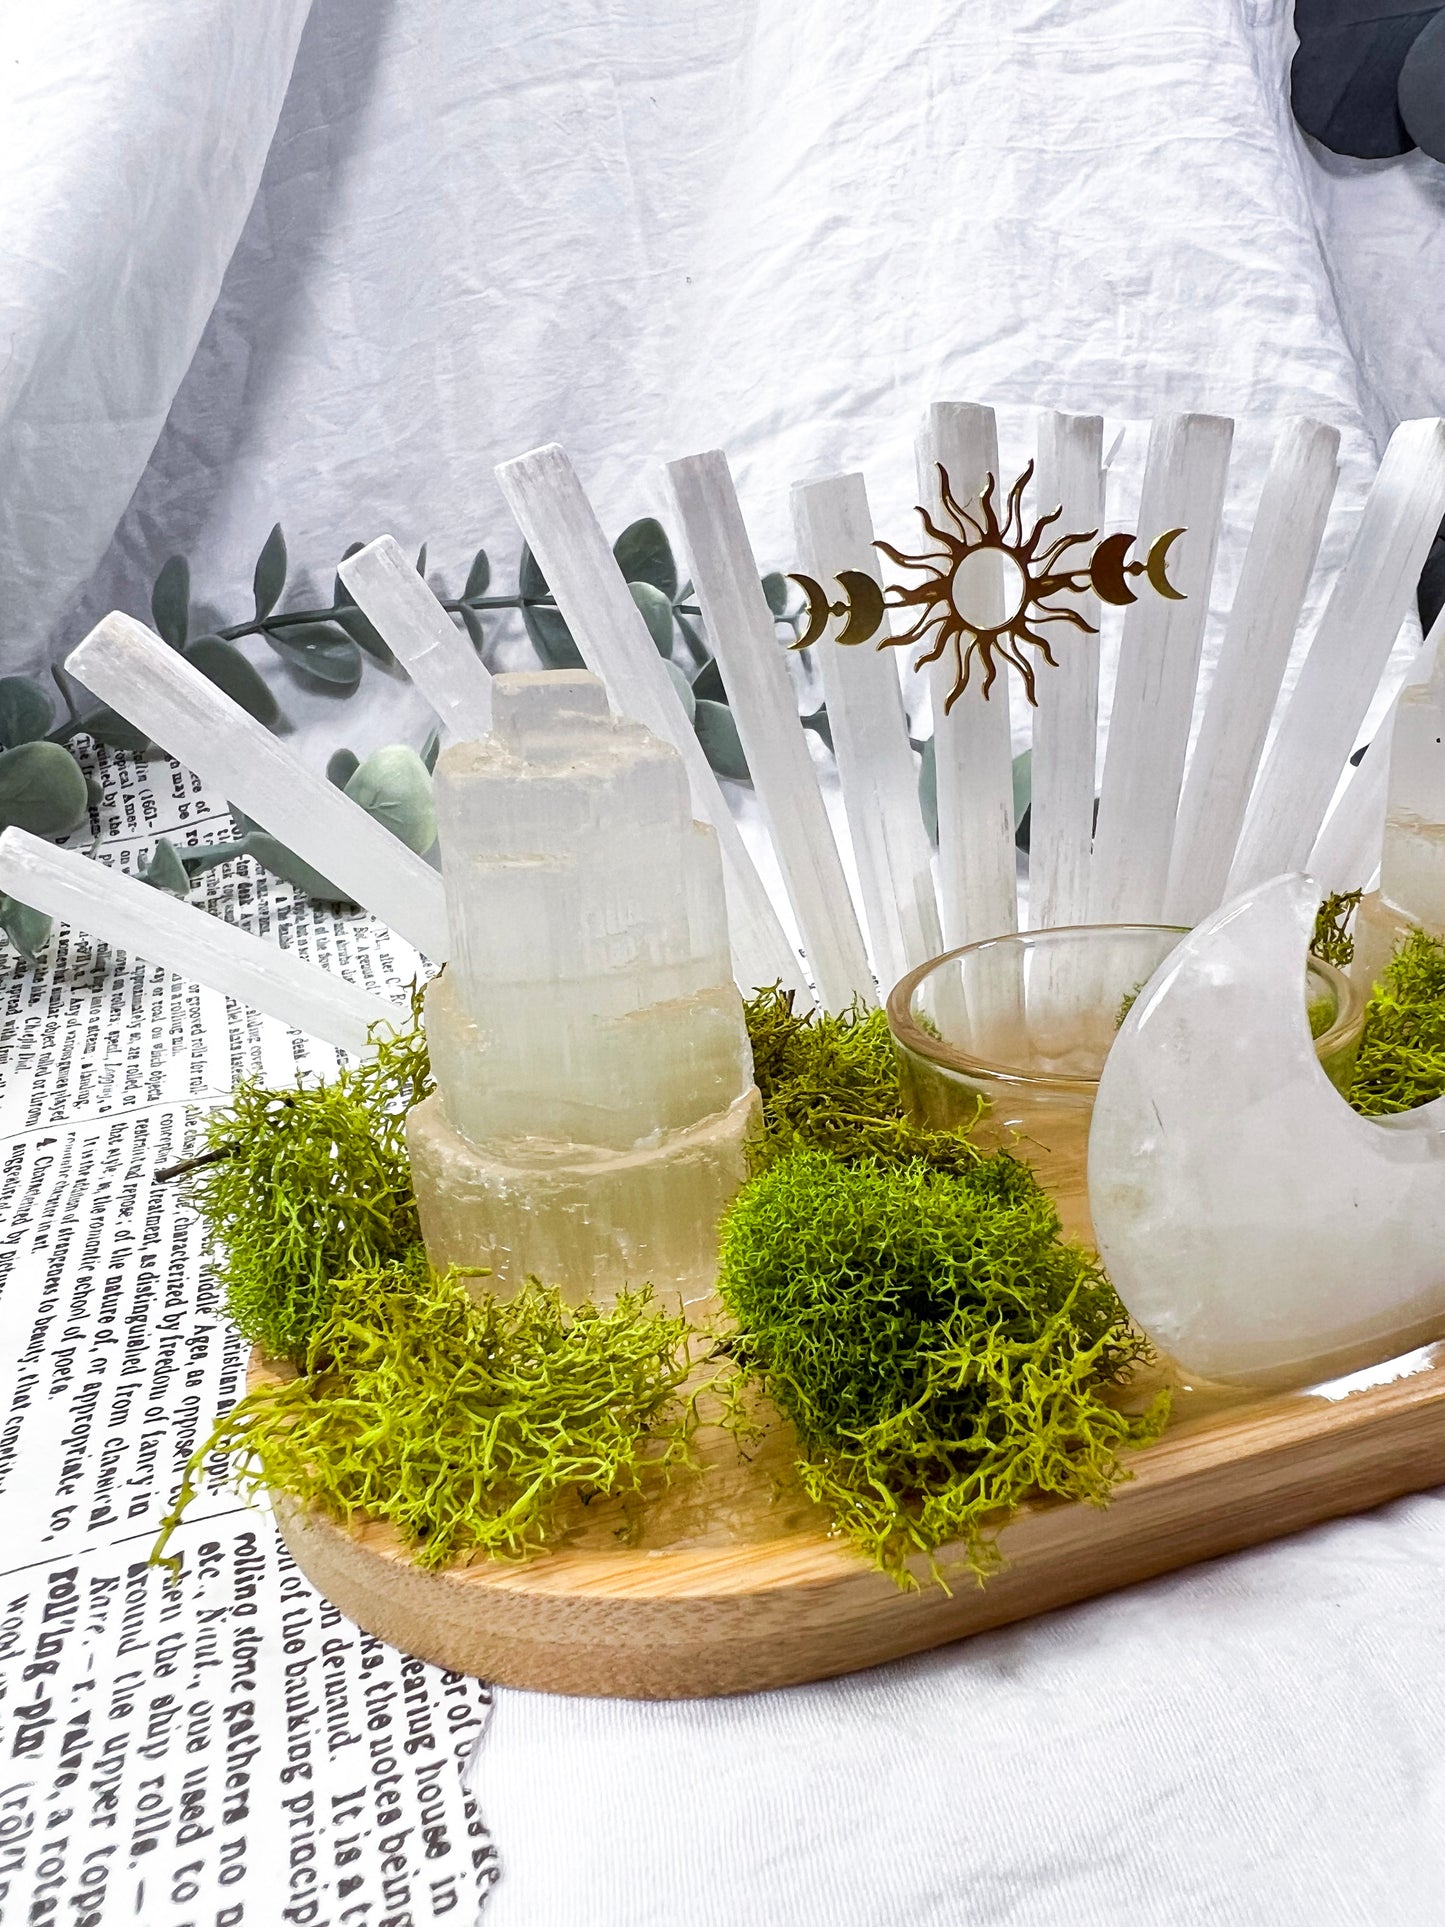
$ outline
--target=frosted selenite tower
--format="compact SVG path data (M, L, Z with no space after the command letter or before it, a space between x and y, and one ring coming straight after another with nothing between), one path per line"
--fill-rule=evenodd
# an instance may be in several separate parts
M712 1293L717 1270L717 1219L745 1178L745 1142L759 1107L739 992L732 981L720 857L713 829L693 821L685 768L676 752L640 726L614 719L597 678L571 671L496 676L491 735L445 749L435 773L451 961L426 991L425 1022L437 1092L409 1115L408 1138L423 1235L433 1265L490 1265L489 1289L515 1290L529 1273L562 1288L571 1301L609 1301L623 1285L651 1283L664 1304L692 1303Z
M1412 926L1421 926L1434 936L1445 937L1445 644L1442 640L1426 679L1408 684L1400 693L1392 728L1386 814L1378 894L1364 900L1357 920L1355 957L1351 972L1368 987L1387 963L1397 944Z

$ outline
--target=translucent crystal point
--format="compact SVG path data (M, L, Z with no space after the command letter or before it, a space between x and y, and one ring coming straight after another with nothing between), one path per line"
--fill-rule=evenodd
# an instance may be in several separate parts
M716 1219L743 1177L743 1142L757 1102L740 998L732 980L719 853L713 831L692 819L686 771L676 751L640 726L612 718L601 682L583 671L497 676L490 736L444 750L435 785L452 960L427 993L426 1026L439 1093L411 1116L413 1176L432 1262L489 1264L504 1284L536 1271L580 1299L647 1282L684 1302L707 1295L716 1269Z

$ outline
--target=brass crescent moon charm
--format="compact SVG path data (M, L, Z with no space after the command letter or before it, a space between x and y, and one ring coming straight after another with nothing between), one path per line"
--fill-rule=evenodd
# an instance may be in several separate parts
M1103 602L1122 607L1135 602L1139 599L1129 587L1125 575L1125 559L1136 538L1132 534L1120 532L1108 537L1098 544L1089 566L1090 584Z
M873 577L865 572L851 569L838 572L836 579L848 601L848 616L834 639L841 645L860 645L876 634L883 620L885 607L883 591Z
M1145 566L1148 579L1157 593L1169 599L1180 600L1187 599L1183 591L1178 589L1169 581L1166 570L1169 553L1173 545L1186 531L1180 527L1166 532L1156 539L1149 551Z
M821 584L806 574L789 573L787 579L799 586L807 601L807 624L802 634L789 646L793 650L807 649L822 636L831 617L832 611L826 592Z

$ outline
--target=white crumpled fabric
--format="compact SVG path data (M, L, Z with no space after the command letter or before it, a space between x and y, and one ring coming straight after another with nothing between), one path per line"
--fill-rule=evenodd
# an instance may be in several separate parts
M1222 590L1278 418L1308 411L1342 428L1345 471L1327 554L1336 560L1392 421L1439 407L1444 192L1432 163L1338 164L1309 153L1288 116L1289 0L512 0L313 0L255 0L10 0L0 11L0 639L4 669L39 666L115 602L140 612L164 554L190 554L198 600L234 622L246 613L251 565L273 520L322 590L344 544L385 531L431 543L432 568L456 583L479 541L510 567L518 550L491 474L496 461L550 438L567 444L611 529L663 502L662 459L724 443L763 562L789 558L788 483L833 468L865 466L880 527L907 527L915 420L931 398L992 400L1018 453L1034 405L1102 411L1129 431L1115 467L1124 511L1151 412L1198 407L1241 417ZM1427 1927L1445 1917L1445 1512L1430 1496L855 1679L749 1700L655 1707L500 1693L480 1786L506 1869L488 1914L497 1927L856 1927L1139 1922L1140 1927ZM420 733L409 694L374 671L346 709L281 686L310 754Z

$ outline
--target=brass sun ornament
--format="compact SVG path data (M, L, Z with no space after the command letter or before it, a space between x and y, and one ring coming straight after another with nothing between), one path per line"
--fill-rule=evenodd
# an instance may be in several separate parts
M834 640L843 645L858 645L876 635L889 608L917 611L912 627L898 636L883 636L877 647L905 647L936 635L913 665L917 670L953 651L954 681L945 701L945 714L969 685L976 659L982 666L981 696L986 700L996 680L999 657L1019 670L1029 703L1037 705L1035 665L1023 652L1026 644L1052 666L1058 665L1045 629L1059 623L1092 635L1098 631L1076 606L1058 605L1052 599L1092 591L1103 601L1120 607L1137 601L1127 578L1145 576L1156 593L1174 600L1186 599L1167 577L1168 555L1184 529L1170 529L1154 541L1144 561L1125 561L1136 535L1118 532L1098 542L1098 531L1044 537L1062 515L1062 508L1043 515L1025 535L1022 497L1035 471L1032 461L1009 491L1002 523L995 512L995 477L988 475L975 515L955 501L945 467L938 465L943 512L954 527L940 527L922 506L917 511L927 532L941 548L920 556L906 555L880 539L873 546L905 569L924 572L922 580L883 591L865 571L842 571L836 579L845 599L831 602L823 585L808 575L792 575L808 600L807 623L793 648L808 648L821 637L833 616L845 618ZM1096 543L1091 556L1070 557L1070 550L1084 550Z

